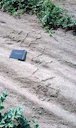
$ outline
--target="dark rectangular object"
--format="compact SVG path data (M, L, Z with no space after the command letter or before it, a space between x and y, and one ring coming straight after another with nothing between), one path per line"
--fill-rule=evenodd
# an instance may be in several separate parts
M16 50L12 50L10 57L10 58L17 59L23 61L26 59L27 51L23 50L18 50L14 49Z

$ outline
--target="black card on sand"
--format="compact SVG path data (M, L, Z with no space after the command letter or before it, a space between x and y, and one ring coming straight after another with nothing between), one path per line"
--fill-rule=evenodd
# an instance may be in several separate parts
M25 61L27 53L27 51L25 50L19 50L13 49L15 50L12 50L10 57L10 58L17 59L23 61Z

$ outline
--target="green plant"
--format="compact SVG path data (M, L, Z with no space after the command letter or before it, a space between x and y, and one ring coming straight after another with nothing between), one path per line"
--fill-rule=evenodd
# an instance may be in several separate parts
M2 114L4 107L3 103L5 100L7 96L7 93L5 92L1 94L3 95L0 96L0 128L31 128L29 121L27 121L27 119L23 116L23 112L22 108L19 107L15 108L14 108L3 114ZM39 125L36 124L34 128L39 128Z
M69 29L67 30L71 29L76 30L76 20L72 18L72 17L67 14L66 14L64 10L57 6L50 0L0 0L0 8L1 8L5 11L12 13L10 14L15 14L17 12L29 12L27 13L31 12L37 15L42 23L43 26L48 28L50 31L51 27L52 29L56 29L60 27L64 29Z
M29 0L0 0L0 9L1 7L4 11L11 12L9 13L14 14L16 11L21 10L25 11L26 10L27 2Z
M54 28L52 29L56 29L60 27L66 29L75 29L76 27L76 20L75 20L71 17L66 14L64 10L59 7L58 7L54 4L52 4L54 3L50 1L52 0L38 0L36 3L36 0L34 5L33 7L33 2L32 1L34 0L30 0L32 4L31 5L34 11L34 14L35 12L37 16L38 16L44 27L48 27L49 29Z

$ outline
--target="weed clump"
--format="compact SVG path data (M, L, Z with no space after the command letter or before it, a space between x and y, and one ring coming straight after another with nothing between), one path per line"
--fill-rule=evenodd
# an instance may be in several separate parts
M39 128L39 125L37 124L33 125L35 126L33 127L30 126L30 122L23 116L23 111L21 107L13 108L9 110L7 111L9 112L4 112L6 113L2 114L4 109L4 105L3 104L7 96L7 93L5 92L3 92L1 96L0 94L0 128Z
M67 14L66 14L65 10L64 10L61 8L57 6L52 2L50 1L52 0L28 0L30 4L30 7L33 12L34 13L38 16L44 27L48 27L48 29L52 29L50 28L56 29L60 27L64 29L69 29L67 30L72 29L76 29L76 20L72 18L72 17Z
M50 0L0 0L0 8L4 10L4 11L11 12L9 13L14 14L16 12L21 10L23 12L29 12L27 13L31 12L37 15L42 23L42 25L50 30L51 28L54 29L61 28L69 30L69 29L76 30L76 20L72 18L72 17L67 14L66 13L63 9L57 6Z
M18 11L20 11L20 10L24 12L25 10L26 12L26 7L28 3L28 0L0 0L0 8L4 11L8 12L13 15L15 13Z

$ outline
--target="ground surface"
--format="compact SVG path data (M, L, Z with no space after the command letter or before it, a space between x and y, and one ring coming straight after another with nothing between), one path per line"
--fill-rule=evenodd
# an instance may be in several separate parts
M51 37L40 27L41 25L35 16L30 16L25 14L21 19L18 19L8 15L8 14L1 12L0 13L0 92L5 89L7 89L9 93L9 97L7 98L6 107L6 108L14 106L23 105L26 115L29 119L37 119L41 127L42 128L76 128L76 36L72 36L72 32L64 32L61 30L57 30L55 34ZM20 49L24 49L28 51L27 58L25 62L17 61L18 60L9 59L10 51L15 48ZM71 7L70 3L69 4ZM73 8L72 11L73 13Z

